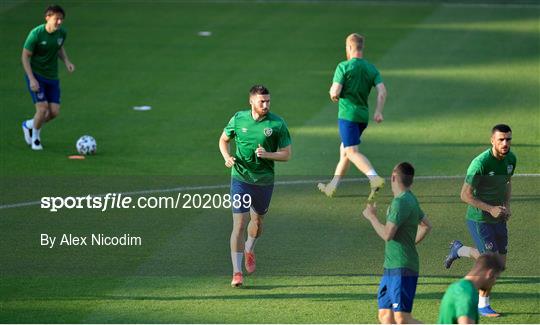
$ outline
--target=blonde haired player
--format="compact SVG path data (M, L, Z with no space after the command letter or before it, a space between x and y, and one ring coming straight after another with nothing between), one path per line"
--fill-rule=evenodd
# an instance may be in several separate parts
M338 123L340 136L342 141L340 147L340 159L336 167L333 179L328 184L318 183L319 190L329 196L333 196L341 179L346 173L351 162L370 179L371 192L368 198L369 202L373 201L377 192L384 184L384 179L379 176L366 156L359 152L358 146L361 142L360 138L368 123L369 118L368 97L373 86L377 89L377 104L373 118L375 122L379 123L383 121L382 113L386 99L387 92L381 76L376 67L363 58L364 37L353 32L346 39L346 54L347 60L339 63L336 69L330 91L331 100L338 103L339 108L338 115Z

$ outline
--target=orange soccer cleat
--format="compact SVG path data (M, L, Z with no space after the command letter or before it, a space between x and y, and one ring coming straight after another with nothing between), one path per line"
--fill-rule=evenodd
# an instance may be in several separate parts
M241 272L236 272L238 273L234 273L233 276L231 283L231 286L234 287L238 287L242 286L243 282L243 276Z
M255 253L253 252L245 252L245 267L248 274L255 272L256 268L256 262Z

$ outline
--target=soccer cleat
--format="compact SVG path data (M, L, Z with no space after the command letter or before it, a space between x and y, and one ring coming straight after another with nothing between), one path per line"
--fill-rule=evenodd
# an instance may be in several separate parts
M243 276L241 272L236 272L238 273L234 273L233 276L231 283L231 286L234 287L238 287L242 286L243 282Z
M498 317L502 315L493 310L490 305L489 305L482 308L478 308L478 311L481 316L488 317Z
M383 178L379 176L374 176L370 181L371 192L367 200L368 202L369 203L374 202L377 194L380 189L383 188L385 182Z
M26 121L23 121L22 124L22 128L25 140L28 145L31 145L32 141L32 129L27 127L26 125Z
M445 268L449 269L455 260L460 258L458 254L458 250L464 245L458 240L454 240L450 245L450 249L449 254L445 259L444 264Z
M255 272L256 268L256 264L255 253L253 252L246 252L244 253L245 259L245 268L248 274L251 274Z
M32 150L43 150L43 148L39 139L36 139L32 144L31 146Z
M329 184L319 183L318 182L317 188L328 197L333 197L336 191L336 187L333 186Z

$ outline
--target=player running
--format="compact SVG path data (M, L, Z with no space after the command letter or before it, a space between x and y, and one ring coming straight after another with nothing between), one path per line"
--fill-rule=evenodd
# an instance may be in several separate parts
M43 150L40 136L41 126L58 116L60 108L60 84L58 76L58 57L62 60L70 73L74 71L75 67L68 57L64 45L67 35L65 29L61 26L65 17L65 11L58 5L51 5L45 11L45 17L46 23L35 27L29 34L24 44L21 61L26 75L27 88L30 92L36 111L34 118L24 121L22 125L25 141L34 150Z
M387 92L381 76L376 67L363 58L364 37L353 32L346 39L346 54L347 60L338 64L333 79L333 83L330 90L330 97L332 101L339 102L338 121L339 134L341 138L340 151L340 159L336 167L333 179L328 184L318 183L319 190L331 198L335 192L341 179L346 174L350 161L363 173L369 178L371 191L367 202L373 201L377 192L384 184L384 179L379 176L367 158L358 151L358 146L361 142L360 138L368 123L369 118L368 97L372 88L376 87L378 93L377 98L377 104L373 118L375 122L379 123L383 121L383 110Z
M449 286L441 302L438 324L477 324L479 321L478 308L478 289L485 290L493 286L496 280L504 270L504 265L499 256L494 254L487 254L479 257L471 270L465 277Z
M505 266L508 242L507 227L507 222L511 215L510 205L511 189L511 178L514 173L516 165L516 157L510 150L512 135L511 128L503 123L492 127L491 143L492 147L477 156L470 164L461 192L461 200L468 204L466 216L468 228L477 249L466 246L459 240L452 241L450 251L444 262L446 268L450 268L453 262L460 257L470 257L476 259L482 254L489 252L495 253L500 255ZM481 316L496 317L501 316L490 305L489 296L492 288L480 289L478 308Z
M241 286L243 282L242 261L245 254L245 267L248 274L252 273L256 270L256 265L254 249L256 241L261 235L263 230L263 219L267 212L273 192L274 176L274 161L288 161L291 155L291 140L285 120L270 112L270 91L262 85L256 85L251 88L249 95L250 110L240 111L233 116L224 130L219 141L219 147L227 168L232 168L231 175L231 197L249 195L252 203L251 207L242 205L238 208L233 207L233 228L230 239L231 255L233 270L232 287ZM236 152L234 156L230 154L230 140L234 138L236 146ZM248 219L250 219L247 229L247 241L244 240L244 233Z
M384 272L378 291L378 305L379 309L378 316L379 321L384 324L418 323L419 321L413 318L411 313L417 284L419 268L419 257L415 246L424 239L431 229L431 223L420 207L417 199L411 191L414 175L414 168L410 163L402 162L395 167L391 176L391 186L394 197L388 210L385 225L381 224L377 217L376 205L368 203L363 215L368 219L378 235L386 242L385 247Z

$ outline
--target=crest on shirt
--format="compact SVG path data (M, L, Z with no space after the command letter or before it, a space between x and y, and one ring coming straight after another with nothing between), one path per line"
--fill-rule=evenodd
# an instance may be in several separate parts
M490 251L493 250L494 246L493 242L486 242L485 245L486 250Z
M495 172L494 171L490 171L488 174L488 176L494 176L495 174Z
M508 174L511 174L514 168L514 167L513 165L509 165L508 164L507 169Z
M243 133L245 133L249 130L247 128L243 128L241 129Z
M58 38L57 41L58 46L62 45L63 41L63 38Z
M273 131L273 129L271 128L265 128L264 131L264 133L266 137L270 137L272 135Z

